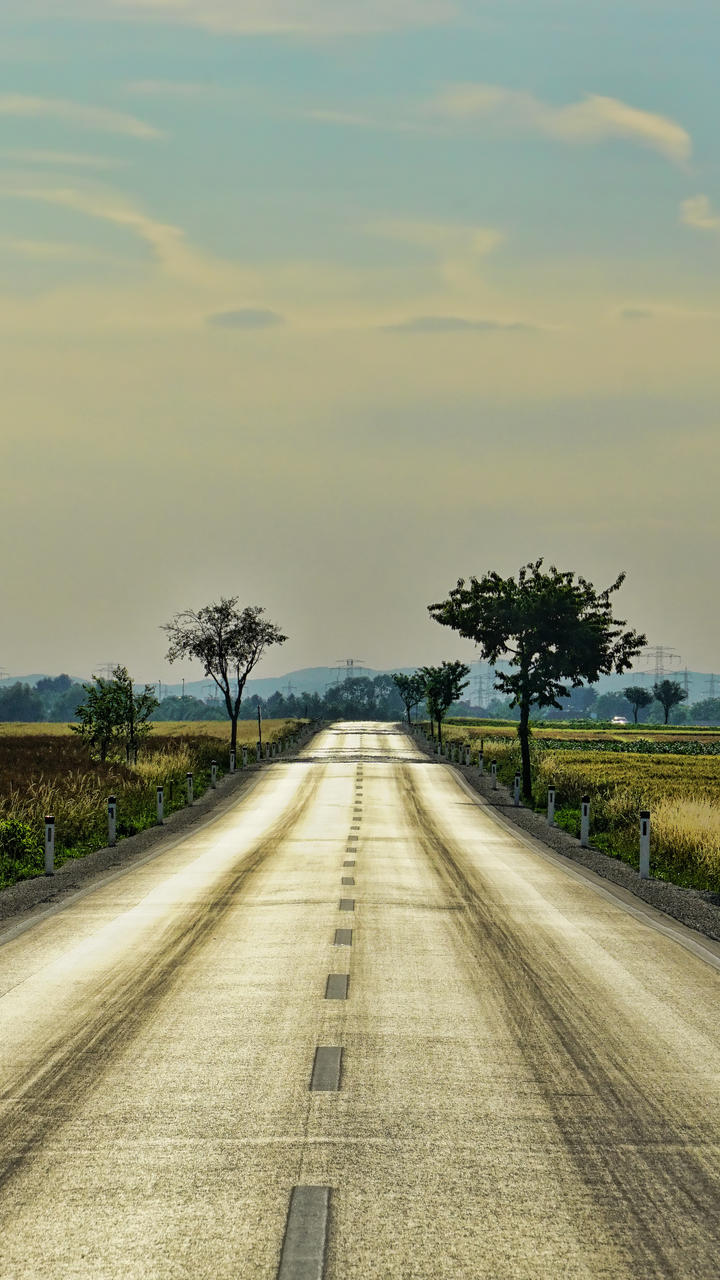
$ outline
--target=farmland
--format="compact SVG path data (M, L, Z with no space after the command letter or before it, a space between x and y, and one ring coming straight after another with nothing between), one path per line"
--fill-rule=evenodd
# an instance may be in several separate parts
M643 808L651 811L651 869L654 876L706 891L720 892L720 734L710 732L690 734L639 726L639 730L610 730L536 729L532 739L533 803L538 810L545 809L548 787L552 782L557 790L557 824L577 836L581 796L588 794L591 800L591 842L598 848L637 867L638 859L638 817ZM510 725L503 728L448 723L443 732L450 740L470 743L475 751L483 740L486 761L497 760L499 779L510 784L520 762L519 745Z
M56 823L56 865L105 845L107 838L107 796L115 794L118 804L118 837L129 836L156 823L156 787L164 786L166 815L186 804L186 773L193 773L195 797L201 795L209 785L211 760L217 759L219 777L228 767L229 725L221 721L156 724L136 765L130 766L118 760L103 762L91 761L81 740L65 725L32 725L10 724L0 726L0 889L20 879L41 874L44 866L43 821L45 814L53 813ZM263 723L263 741L271 742L292 732L298 722L268 720ZM254 721L238 723L238 745L254 745L258 728Z

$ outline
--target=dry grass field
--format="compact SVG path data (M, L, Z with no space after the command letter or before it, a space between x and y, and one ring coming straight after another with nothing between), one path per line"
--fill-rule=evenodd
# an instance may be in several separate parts
M706 891L720 892L720 754L706 754L717 750L720 734L711 731L687 733L641 726L642 734L614 731L536 729L532 738L533 800L538 811L545 808L549 783L557 787L557 824L578 835L580 800L585 793L591 797L591 842L610 854L637 866L639 814L644 808L651 811L651 862L654 875ZM449 724L443 732L450 740L470 743L474 754L483 740L486 763L497 760L499 777L509 785L520 764L519 744L511 726L507 725L500 731L472 726Z
M219 777L228 769L229 723L213 721L155 723L136 765L130 766L118 760L102 763L90 760L83 742L65 724L0 725L0 887L43 872L44 815L53 814L56 824L56 864L103 846L107 839L107 802L110 794L117 796L119 838L153 825L156 819L156 788L164 786L166 814L186 804L186 774L193 773L195 797L201 795L209 784L211 761L217 760ZM264 743L291 735L298 722L270 719L262 724ZM250 761L255 761L256 721L243 721L238 726L238 743L250 745Z

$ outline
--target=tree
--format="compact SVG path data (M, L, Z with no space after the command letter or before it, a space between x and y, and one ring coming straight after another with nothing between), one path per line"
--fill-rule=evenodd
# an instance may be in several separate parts
M411 711L424 700L426 692L426 681L421 672L416 672L411 675L396 673L392 675L392 680L405 707L408 723L411 724Z
M441 726L449 707L460 698L462 691L467 687L470 668L460 661L444 662L438 667L424 667L419 670L425 685L425 696L431 721L436 720L438 729L438 740L442 744Z
M614 671L623 673L646 642L646 637L633 631L623 631L624 620L613 618L611 596L622 585L625 575L621 574L611 586L600 592L585 578L552 566L544 573L542 558L521 568L516 577L504 578L492 571L480 579L460 580L445 601L428 606L433 619L477 643L482 657L494 666L509 655L510 671L496 671L495 688L511 696L511 705L521 709L518 729L522 759L523 793L529 800L532 790L529 717L533 706L561 706L559 699L569 697L570 690Z
M670 712L674 706L678 705L687 698L687 694L682 685L676 681L666 679L654 684L653 689L654 698L662 705L664 712L664 723L668 725Z
M220 601L206 606L197 611L187 610L178 614L162 628L171 637L166 659L171 663L181 658L195 659L202 663L205 675L211 677L223 695L228 716L231 722L231 750L237 750L237 723L246 681L267 648L271 645L284 643L287 638L275 625L262 617L265 611L260 605L238 609L238 597L226 598L221 597Z
M692 722L698 725L716 725L720 723L720 698L713 697L694 703L690 709Z
M653 702L654 698L653 694L648 690L641 686L628 686L623 691L623 697L632 705L633 711L634 723L637 724L640 709L647 707Z
M45 719L44 708L42 699L30 685L17 682L0 690L0 722L40 722Z
M81 722L70 727L82 737L92 754L97 754L102 762L117 748L124 748L126 762L136 763L139 746L152 728L148 722L158 703L151 686L145 685L141 693L136 694L127 668L118 665L113 670L111 679L93 676L93 682L82 686L86 700L76 708L75 714Z

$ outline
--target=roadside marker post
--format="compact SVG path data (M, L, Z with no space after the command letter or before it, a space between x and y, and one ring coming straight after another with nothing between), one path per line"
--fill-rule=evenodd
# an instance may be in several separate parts
M192 805L194 796L194 785L192 772L188 772L186 775L186 779L187 801L188 805Z
M590 813L590 797L586 795L582 797L581 806L581 835L580 839L581 847L588 847L589 843Z
M259 740L256 745L256 760L258 764L262 761L262 744Z
M497 764L494 760L491 765L492 785L492 790L497 790Z
M650 811L645 810L640 813L640 849L639 874L641 879L650 879Z
M471 749L469 743L465 748L465 765L466 767L470 766L471 762Z
M115 795L111 795L108 799L108 846L113 848L116 844L117 812L117 804Z
M215 789L217 784L217 761L213 760L211 762L211 788Z
M547 822L550 827L555 826L555 813L556 791L555 785L551 783L548 787L547 816Z
M442 753L442 748L440 743L438 740L437 749L437 756L440 757Z
M54 876L55 823L55 818L51 815L45 816L45 876Z
M236 754L235 750L231 749L229 755L229 772L234 773L236 769Z
M156 799L157 801L157 825L164 825L164 790L163 786L158 786Z
M513 795L513 802L515 807L520 807L520 798L521 778L519 773L516 773L514 780Z
M247 768L248 764L248 750L247 746L242 746L242 769Z
M481 749L478 755L478 767L479 775L482 776L484 775L484 754Z

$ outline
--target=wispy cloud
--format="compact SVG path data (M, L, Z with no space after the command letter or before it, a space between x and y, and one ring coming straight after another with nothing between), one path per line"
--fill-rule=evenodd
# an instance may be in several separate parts
M687 163L692 154L692 138L680 124L668 117L636 108L618 99L591 94L578 102L559 107L546 102L529 93L487 84L469 83L450 87L437 96L426 108L429 115L450 122L483 123L507 132L534 133L568 144L590 144L612 139L623 139L656 151L677 164Z
M456 0L361 0L265 0L66 0L62 7L62 17L75 17L143 19L194 26L213 31L253 35L278 35L322 38L347 35L360 35L412 28L433 26L450 22L459 14ZM57 16L57 0L21 0L9 0L25 18Z
M215 327L238 330L259 330L278 327L284 324L284 318L278 313L270 310L258 308L238 308L215 313L207 317L207 322L210 326Z
M96 263L108 261L109 256L87 245L62 242L21 239L2 239L0 243L0 249L6 251L15 256L31 261L46 263L51 262L80 263L87 262Z
M436 335L441 334L470 333L531 333L539 331L537 327L523 322L507 322L484 319L470 319L456 316L434 315L412 317L400 322L381 326L387 332Z
M70 152L34 149L7 149L0 151L0 158L22 165L59 168L75 168L91 170L105 170L118 168L123 163L116 159L99 155Z
M459 253L485 257L503 243L505 236L502 231L491 227L401 219L387 219L367 224L368 233L428 249L442 255Z
M701 230L713 232L720 232L720 215L714 211L709 198L705 195L699 195L686 200L681 207L681 220L685 225Z
M90 130L128 136L143 140L153 140L163 137L161 131L134 116L100 107L86 105L63 99L45 98L19 94L0 94L0 115L23 118L50 118Z
M152 218L134 207L117 194L92 187L52 187L11 183L0 187L0 195L13 199L32 201L67 208L86 216L104 221L129 231L149 247L155 259L172 274L179 275L195 274L196 256L186 243L184 232L179 228Z

